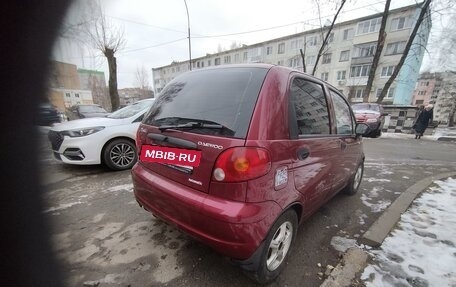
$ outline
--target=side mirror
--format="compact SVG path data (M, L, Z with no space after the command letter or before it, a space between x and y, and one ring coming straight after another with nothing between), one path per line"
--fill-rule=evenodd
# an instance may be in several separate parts
M360 123L356 125L356 127L355 132L357 136L364 136L368 135L371 131L371 129L368 124L362 123Z

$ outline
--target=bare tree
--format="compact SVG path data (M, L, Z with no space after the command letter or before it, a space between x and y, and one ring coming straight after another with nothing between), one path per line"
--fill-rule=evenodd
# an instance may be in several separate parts
M325 36L324 37L323 41L316 58L314 67L312 73L314 76L319 62L320 57L323 55L325 47L326 49L327 47L328 41L338 16L343 7L346 2L346 0L342 0L339 7L338 8L336 13L334 16L333 20L330 25ZM319 3L316 1L318 9L320 15ZM322 28L322 35L323 33L323 26ZM321 16L320 19L321 21Z
M106 18L103 12L100 9L100 17L91 25L86 26L86 34L94 47L95 48L103 53L107 60L108 64L109 72L108 88L113 112L118 109L120 104L117 86L117 61L115 55L125 44L124 30L109 23Z
M385 4L384 10L383 14L376 48L373 60L369 74L368 80L365 88L363 97L368 99L371 90L373 85L376 72L379 63L380 57L384 47L385 41L387 35L386 30L386 24L389 13L389 9L391 0L387 0Z
M141 99L149 98L151 89L149 83L149 75L147 71L144 66L137 67L137 68L135 76L137 84L140 90L141 95Z
M387 81L380 94L377 100L377 103L381 103L387 94L390 87L393 82L397 76L405 61L407 57L413 42L415 38L423 20L427 18L429 14L429 7L432 1L433 0L426 0L422 5L421 10L415 25L405 47L402 55L391 76Z

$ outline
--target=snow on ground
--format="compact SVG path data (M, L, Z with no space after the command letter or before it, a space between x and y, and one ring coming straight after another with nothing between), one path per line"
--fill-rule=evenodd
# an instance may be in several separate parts
M369 250L374 262L366 267L361 277L367 287L408 286L418 287L425 286L456 286L456 179L450 178L444 181L435 181L436 187L432 187L419 198L417 198L407 212L403 214L396 228L385 240L379 250Z

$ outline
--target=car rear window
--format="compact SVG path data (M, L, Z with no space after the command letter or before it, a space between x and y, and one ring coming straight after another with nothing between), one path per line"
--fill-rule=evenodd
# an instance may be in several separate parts
M185 130L191 132L239 138L245 138L256 101L263 82L268 69L255 67L233 67L229 68L200 70L183 74L169 83L162 91L144 120L144 123L156 126L185 124L189 122L201 122L222 125L225 130L198 128Z

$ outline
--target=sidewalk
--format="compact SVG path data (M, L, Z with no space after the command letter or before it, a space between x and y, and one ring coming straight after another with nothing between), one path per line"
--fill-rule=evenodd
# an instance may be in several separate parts
M439 127L435 128L431 135L426 134L420 138L423 140L427 140L446 141L456 142L456 127ZM398 133L389 133L383 132L380 138L408 138L413 139L415 138L415 134Z
M447 173L425 179L406 190L402 199L398 198L369 229L363 236L362 242L369 245L361 244L348 250L341 261L320 287L351 286L382 287L405 286L417 287L438 286L456 286L456 272L454 268L456 264L456 208L456 174Z

